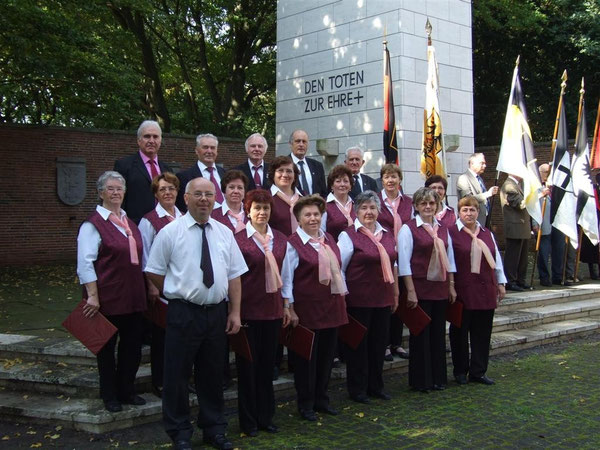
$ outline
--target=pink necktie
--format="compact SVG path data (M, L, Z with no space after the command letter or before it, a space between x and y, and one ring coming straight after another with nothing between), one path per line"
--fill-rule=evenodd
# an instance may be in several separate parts
M263 247L265 254L265 285L267 293L274 293L278 291L278 289L282 287L282 281L277 263L273 253L270 249L269 244L272 236L267 235L263 236L257 230L252 236L257 239Z
M482 255L484 255L489 265L493 270L496 267L495 260L489 248L482 240L477 237L481 229L479 225L474 233L465 226L461 229L471 236L472 240L470 255L471 263L471 273L479 274L481 265Z
M398 213L397 208L401 197L399 195L398 198L393 201L386 197L385 202L387 204L391 207L394 225L393 226L394 235L397 239L398 233L402 225L402 221Z
M157 176L159 175L156 165L156 161L154 159L150 159L149 158L148 163L150 166L151 178L153 179Z
M353 202L351 201L347 202L346 206L342 206L336 199L334 202L345 217L347 219L348 225L349 226L351 226L354 222L351 216L351 212L353 204Z
M380 242L384 233L380 231L375 235L369 230L365 226L360 226L359 231L367 236L373 243L377 248L379 253L381 266L384 282L392 284L395 282L392 270L390 261L389 256L383 246Z
M109 220L114 224L119 226L125 230L129 242L130 258L131 264L135 265L139 265L136 240L133 236L126 217L122 220L117 217L113 212L109 216Z
M290 209L291 232L293 233L297 230L298 226L297 221L293 212L293 208L295 204L298 200L300 196L295 192L291 198L284 194L282 191L278 190L276 194L279 198L283 200L285 203L289 205Z
M207 167L208 172L209 170L210 176L210 180L213 184L215 188L216 201L219 203L223 203L223 196L219 186L213 172L214 172L214 167L210 166L212 167Z
M427 280L432 281L446 281L450 264L447 255L445 245L442 239L438 237L437 232L440 227L436 224L432 227L430 224L424 223L423 227L433 239L433 247L427 274Z
M258 170L263 166L261 165L259 166L253 166L254 174L253 178L254 180L255 185L257 189L261 188L262 185L260 176Z
M310 238L310 242L319 243L318 258L319 282L324 285L330 285L331 293L336 294L345 295L348 291L345 283L341 275L341 271L337 257L329 245L326 244L324 236L317 239Z
M244 229L245 229L244 216L242 212L238 213L237 214L230 210L228 210L227 214L235 218L237 222L235 228L235 233L236 233Z

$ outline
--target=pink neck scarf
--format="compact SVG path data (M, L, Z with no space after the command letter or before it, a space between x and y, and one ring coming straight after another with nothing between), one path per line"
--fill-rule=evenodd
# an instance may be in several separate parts
M440 226L436 224L433 226L423 222L423 227L430 235L433 239L433 247L431 257L428 268L427 280L432 281L446 281L450 264L447 255L445 245L442 239L438 237L437 232Z
M380 242L384 233L381 231L374 235L370 230L363 226L359 227L359 231L367 236L373 243L377 248L379 253L381 266L384 282L392 284L395 282L388 254L383 246Z
M482 240L477 237L481 229L478 224L476 231L473 232L465 226L461 229L471 236L472 240L470 255L471 263L471 273L479 274L482 260L482 254L484 255L487 262L492 269L496 268L495 260L489 248Z
M278 190L276 194L279 198L283 200L283 201L290 206L290 212L291 230L293 234L296 231L298 227L297 221L293 212L293 208L295 204L298 200L300 196L296 193L293 194L291 198L289 197L280 190Z
M118 218L116 214L111 212L109 216L109 220L114 224L119 226L125 230L129 242L130 258L131 264L135 265L139 265L136 240L133 236L126 217L122 220Z
M345 282L342 277L339 263L335 254L329 245L326 244L324 236L317 239L310 237L310 242L319 243L318 257L319 271L319 282L324 285L330 285L332 294L338 294L345 295L347 292L347 288Z
M236 233L244 229L245 229L244 217L243 212L237 213L237 214L232 211L233 210L228 210L227 214L232 217L234 217L237 221L235 228L235 233Z
M385 203L391 207L391 212L393 217L393 221L394 225L393 226L394 236L397 238L399 230L402 226L402 221L399 215L397 210L401 199L400 193L396 199L392 201L388 196L385 200Z
M435 216L438 221L442 220L443 218L449 210L448 208L444 206L441 212L437 213L436 216Z
M282 281L276 260L273 253L270 249L269 244L271 240L271 236L267 235L263 236L257 230L252 236L259 241L262 246L265 253L265 285L267 293L274 293L278 291L278 289L282 287Z
M352 201L348 201L346 205L344 206L339 203L336 198L334 202L345 217L347 220L348 226L351 226L354 222L351 216L351 212L353 204L353 202Z

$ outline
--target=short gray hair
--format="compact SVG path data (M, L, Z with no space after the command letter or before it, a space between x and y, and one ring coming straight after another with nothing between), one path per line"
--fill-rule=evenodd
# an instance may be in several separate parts
M307 134L307 138L308 137L308 133L304 130L300 129L296 129L290 134L288 142L290 144L294 143L293 142L293 138L295 133L299 131L301 131Z
M440 197L436 191L428 187L421 187L413 194L412 201L415 206L420 203L429 199L434 200L439 207L441 201ZM418 212L415 207L415 214L418 214Z
M482 156L485 158L485 156L483 153L477 152L479 153L474 153L471 155L470 156L468 160L469 167L471 166L476 159Z
M162 138L162 130L158 122L153 120L146 120L142 122L138 128L137 133L137 137L138 139L142 137L143 135L144 129L150 126L154 126L157 127Z
M346 160L349 156L350 152L359 152L361 156L361 159L364 159L364 153L362 149L360 147L356 146L354 146L347 148L345 152Z
M119 172L115 171L106 171L98 178L96 186L99 193L105 190L106 184L109 180L114 179L118 180L123 186L124 190L126 189L126 182L123 176Z
M378 212L382 211L381 210L381 204L380 200L378 196L375 192L371 190L367 190L358 194L354 200L354 211L357 213L361 205L365 203L372 202L376 204Z
M215 135L208 133L204 133L206 134L199 134L196 138L196 144L197 146L200 145L201 140L207 138L215 140L218 147L218 139Z
M264 144L265 150L269 149L268 148L268 144L267 141L265 137L259 133L253 133L253 134L249 136L246 140L244 145L247 152L248 148L248 144L251 139L255 137L258 137L262 139Z

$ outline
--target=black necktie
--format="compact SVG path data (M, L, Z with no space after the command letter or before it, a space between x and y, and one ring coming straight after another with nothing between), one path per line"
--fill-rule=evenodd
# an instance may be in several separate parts
M355 197L362 192L362 187L361 187L359 175L353 175L354 183L350 194L352 198L356 198Z
M310 195L310 191L309 189L305 171L304 166L304 161L299 161L298 163L300 167L301 175L301 185L304 195Z
M202 230L202 241L201 258L201 262L200 267L203 273L203 282L208 289L214 284L214 277L210 253L208 242L206 234L206 229L207 223L203 224L197 224Z

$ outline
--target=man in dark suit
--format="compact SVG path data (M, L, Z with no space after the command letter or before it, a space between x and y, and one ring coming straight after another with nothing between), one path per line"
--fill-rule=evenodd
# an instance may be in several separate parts
M272 183L268 178L268 165L264 160L264 156L268 148L267 140L259 133L254 133L245 140L245 149L248 155L248 161L241 164L233 168L242 171L247 177L249 181L246 192L259 188L266 189L270 189Z
M137 132L137 140L139 151L116 161L114 165L114 170L120 173L126 180L126 193L122 207L130 219L138 224L143 216L155 207L156 201L151 188L151 183L153 178L164 172L171 172L170 166L158 160L157 154L161 146L162 134L159 124L155 121L147 120L140 125Z
M526 282L528 245L531 234L531 228L530 217L526 207L523 190L521 185L522 179L514 175L509 175L501 188L500 197L503 215L505 242L504 269L507 280L506 290L521 291L531 288Z
M176 174L180 182L180 187L177 198L176 205L181 212L187 212L187 207L184 198L185 189L188 182L197 177L202 177L210 180L215 187L216 194L215 199L218 204L223 202L223 195L220 188L221 177L226 173L223 168L216 165L216 161L218 154L218 140L216 136L207 133L198 135L196 139L196 145L195 150L198 160L193 166Z
M289 142L291 149L291 158L298 168L300 172L299 188L303 195L320 194L323 198L327 198L327 187L325 179L325 175L323 165L319 161L305 157L308 150L309 139L308 134L302 130L296 130L290 135Z
M360 170L364 164L363 152L360 147L351 147L346 150L346 157L344 163L352 172L354 180L354 184L350 193L351 198L354 199L359 194L367 190L371 190L378 193L380 191L374 178L364 174L360 174Z
M473 153L469 159L469 169L458 177L456 186L459 200L464 197L470 195L475 197L479 203L479 212L478 221L481 226L485 226L489 207L490 198L498 193L498 187L494 186L486 190L485 185L481 176L484 172L486 168L486 161L483 153Z

